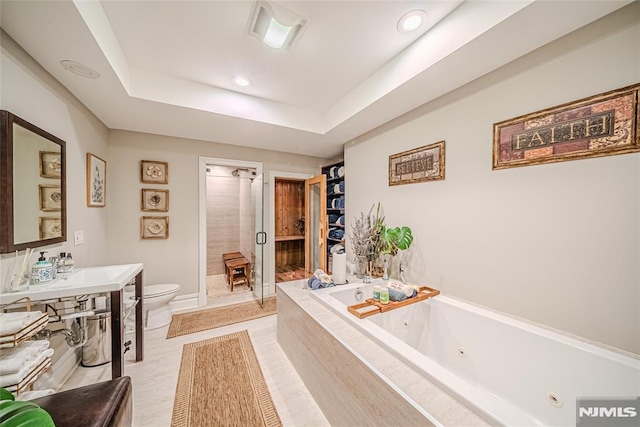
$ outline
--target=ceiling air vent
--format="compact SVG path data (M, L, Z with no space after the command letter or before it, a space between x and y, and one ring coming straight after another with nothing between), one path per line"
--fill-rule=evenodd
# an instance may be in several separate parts
M268 46L278 49L292 49L298 41L307 22L305 18L280 5L263 1L257 1L255 5L249 22L248 33L264 42Z

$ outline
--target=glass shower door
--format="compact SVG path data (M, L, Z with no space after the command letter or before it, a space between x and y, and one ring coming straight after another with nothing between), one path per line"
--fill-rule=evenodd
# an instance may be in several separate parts
M254 297L261 306L264 300L263 289L263 266L264 246L266 242L267 235L264 231L263 210L263 194L264 188L263 181L263 173L254 178L251 185L252 201L255 214L255 238L254 253L252 257L252 273L251 281Z

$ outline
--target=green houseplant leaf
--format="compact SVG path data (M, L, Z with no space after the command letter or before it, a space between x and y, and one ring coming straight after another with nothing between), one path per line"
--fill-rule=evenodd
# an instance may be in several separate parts
M0 427L56 427L50 415L36 404L29 401L16 401L12 393L3 388L0 388Z
M413 241L412 230L406 226L401 227L389 228L384 227L381 235L382 247L382 253L387 253L395 256L399 250L405 250L409 248Z

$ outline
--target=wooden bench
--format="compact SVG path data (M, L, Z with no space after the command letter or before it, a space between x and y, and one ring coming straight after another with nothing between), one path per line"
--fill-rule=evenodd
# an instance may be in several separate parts
M250 289L252 289L250 279L250 262L239 252L234 252L232 253L227 253L223 254L223 260L225 264L226 277L232 292L233 292L234 284L237 280L243 280L246 282Z

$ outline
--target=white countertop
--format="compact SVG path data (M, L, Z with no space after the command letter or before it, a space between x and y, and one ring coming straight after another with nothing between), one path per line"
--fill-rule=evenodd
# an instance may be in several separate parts
M5 293L0 294L0 305L8 304L24 297L30 297L32 301L39 301L51 299L68 297L78 295L109 292L123 289L135 276L143 270L143 263L113 265L73 269L71 273L64 274L65 277L59 277L52 281L40 284L33 284L25 291Z

